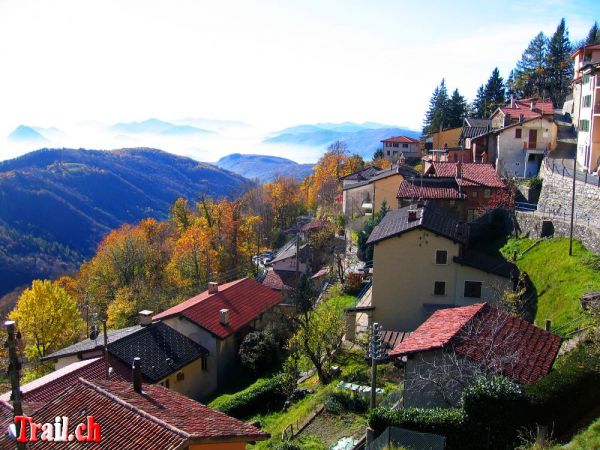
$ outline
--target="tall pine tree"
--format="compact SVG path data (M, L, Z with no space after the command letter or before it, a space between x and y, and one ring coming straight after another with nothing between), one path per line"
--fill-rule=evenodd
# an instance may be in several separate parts
M573 68L573 63L570 57L572 46L569 37L564 18L563 18L549 42L546 60L547 80L548 93L555 106L561 107L566 97L570 91L570 84Z
M487 113L486 115L487 110L486 105L487 104L485 94L485 88L482 84L478 89L475 100L473 101L472 108L474 115L478 118L487 118Z
M544 34L541 32L533 38L517 63L514 76L514 85L513 89L514 93L517 98L542 97L546 84L546 62L547 56L548 40Z
M463 120L467 113L467 103L464 97L459 93L458 89L455 89L449 101L448 107L447 118L447 126L452 128L462 126Z
M429 103L429 108L425 117L423 129L423 134L427 135L438 131L442 128L447 127L447 119L449 103L449 99L447 89L443 78L440 85L436 87Z
M597 21L595 21L589 32L585 42L585 45L591 45L600 43L600 31L598 27Z

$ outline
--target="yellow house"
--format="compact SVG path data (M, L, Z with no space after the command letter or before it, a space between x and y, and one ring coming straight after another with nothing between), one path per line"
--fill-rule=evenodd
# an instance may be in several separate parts
M371 215L380 211L384 201L389 209L397 209L398 205L397 196L399 186L403 179L417 177L420 175L410 167L405 165L398 165L385 170L381 170L373 173L369 179L358 182L345 184L343 188L342 205L344 214L349 217Z
M460 143L460 139L462 131L462 125L461 127L449 128L437 132L431 133L432 142L433 149L452 148L459 147Z
M372 320L381 324L385 330L413 331L437 309L478 303L483 299L494 302L500 293L511 286L511 278L516 275L515 266L502 259L493 258L465 249L468 242L468 228L451 213L431 203L421 207L413 205L389 212L369 237L368 243L374 244L372 298L371 302Z

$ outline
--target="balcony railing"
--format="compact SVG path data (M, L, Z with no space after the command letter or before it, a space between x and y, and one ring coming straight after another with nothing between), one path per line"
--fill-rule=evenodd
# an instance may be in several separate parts
M549 151L550 149L550 143L546 144L539 143L537 142L533 142L523 141L523 150L544 150Z

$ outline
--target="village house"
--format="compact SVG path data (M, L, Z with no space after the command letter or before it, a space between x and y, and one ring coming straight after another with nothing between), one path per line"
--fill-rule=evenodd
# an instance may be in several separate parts
M420 141L417 139L405 136L395 136L382 140L383 148L384 158L394 163L397 162L402 154L406 158L421 157L420 145Z
M368 180L369 179L382 170L382 169L376 166L369 166L364 168L345 176L340 178L343 187L356 183Z
M304 273L308 268L310 248L306 243L302 243L298 235L294 237L275 252L273 260L269 264L272 269L278 271L287 271Z
M491 130L493 122L489 119L483 119L467 117L463 119L463 125L459 141L459 145L465 149L465 154L470 155L462 162L482 162L486 163L490 162L495 163L497 156L496 151L496 147L488 148L487 143L487 139L480 139L473 142L473 139L482 136L486 136Z
M570 107L574 124L577 130L577 161L583 168L591 173L597 172L600 165L600 43L589 46L581 47L571 55L574 62L574 75L572 83L572 99Z
M408 166L402 164L393 166L389 169L377 171L373 173L365 180L348 183L343 186L342 197L342 210L346 217L354 217L369 216L380 211L384 202L389 209L397 209L397 203L396 196L399 183L403 180L407 178L417 177L419 175L415 170Z
M518 274L517 267L501 258L491 257L469 249L468 227L453 214L427 201L424 206L412 205L388 213L370 235L367 243L374 245L372 289L370 311L372 321L379 322L385 330L414 331L436 309L479 303L483 298L493 301L505 290L512 288Z
M98 426L88 430L95 439L100 439L99 443L92 445L97 448L127 450L244 450L248 444L270 438L268 434L251 425L210 408L162 386L142 384L140 371L133 369L133 382L114 380L88 380L80 377L53 396L49 396L42 402L23 402L24 414L34 418L37 423L55 423L55 417L68 417L71 430L79 423L86 424L90 415ZM2 399L0 403L0 425L6 430L13 421L13 406ZM27 448L60 449L72 446L68 442L39 440L27 444ZM8 433L3 433L0 439L0 449L13 450L16 443L8 438Z
M294 271L267 269L261 283L262 285L279 292L285 293L287 291L295 289L299 278L301 274ZM320 288L323 284L328 274L328 268L323 268L310 276L310 279L316 288Z
M244 278L221 285L210 283L207 290L157 315L152 318L176 330L208 351L208 356L203 360L203 368L210 376L209 393L225 385L230 379L239 363L238 351L243 338L251 331L263 329L269 324L279 319L279 305L283 298L281 294L249 278Z
M456 213L461 220L471 222L492 206L495 199L500 192L505 189L505 185L491 164L480 163L442 162L433 162L427 169L423 177L416 179L405 179L399 186L397 195L399 208L414 203L419 200L429 200L434 204Z
M435 312L409 336L396 346L388 355L393 358L402 358L405 362L404 407L447 407L458 406L465 384L479 374L493 374L502 375L519 384L534 383L549 373L560 348L561 341L560 337L486 303L478 303L468 306L444 309Z
M142 358L141 372L147 382L159 384L192 398L201 398L216 390L216 367L208 367L209 350L163 323L151 322L152 311L142 311L140 325L110 332L107 349L113 370L131 366L134 357ZM87 339L46 356L41 360L54 362L56 370L68 369L75 363L97 358L103 355L103 336L99 335L97 339ZM96 361L95 366L86 367L86 371L96 369L100 363ZM123 369L116 372L123 373Z

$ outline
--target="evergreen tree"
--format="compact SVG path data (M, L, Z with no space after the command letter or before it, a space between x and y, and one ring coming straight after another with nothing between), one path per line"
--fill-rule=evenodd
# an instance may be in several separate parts
M458 89L455 89L449 101L448 106L447 121L447 126L452 128L462 126L463 120L467 113L467 103L464 97L459 93Z
M478 90L476 96L475 100L474 100L472 105L473 115L478 118L487 118L486 111L486 107L485 88L482 84Z
M517 98L542 97L546 82L546 63L548 44L548 38L541 32L531 40L528 46L521 56L521 60L517 63L514 75L514 85L513 90Z
M489 117L497 108L499 106L503 105L505 101L505 90L503 78L500 75L498 68L494 68L492 74L488 80L484 89L484 95L486 103L486 111L485 117Z
M556 106L561 107L570 90L570 81L573 69L573 64L570 55L572 51L572 46L569 37L564 18L563 18L549 42L546 60L547 80L547 84L549 95Z
M595 21L588 34L588 36L585 42L585 45L591 45L595 44L600 43L600 30L599 30L597 22Z
M506 101L509 102L512 97L517 98L521 97L516 84L515 75L515 71L512 69L505 84L506 97Z
M444 79L441 80L440 86L436 87L429 103L429 108L425 117L423 129L423 134L426 135L437 131L441 128L447 126L447 122L446 118L448 113L449 101L447 90Z

